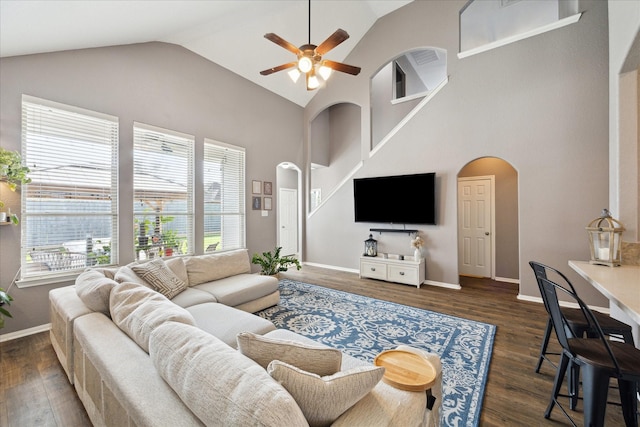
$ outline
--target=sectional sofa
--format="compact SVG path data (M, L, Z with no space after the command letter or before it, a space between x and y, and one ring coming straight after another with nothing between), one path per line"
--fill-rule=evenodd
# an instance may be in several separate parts
M275 304L279 301L278 279L251 273L247 250L153 261L116 268L87 270L78 277L75 286L51 290L52 343L94 426L164 426L234 425L287 426L325 425L348 426L407 426L438 425L440 388L433 389L437 398L432 410L426 409L426 393L402 391L381 381L384 370L286 330L277 330L271 322L251 313ZM422 354L429 359L435 355Z

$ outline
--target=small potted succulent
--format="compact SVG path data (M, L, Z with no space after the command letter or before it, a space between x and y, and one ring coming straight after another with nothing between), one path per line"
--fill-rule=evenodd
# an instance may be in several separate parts
M297 270L301 270L301 265L298 259L292 256L285 256L281 257L280 254L282 247L276 247L274 251L264 252L261 254L254 254L251 261L252 263L261 266L261 275L266 275L277 276L279 272L283 272L287 271L289 267L296 266Z

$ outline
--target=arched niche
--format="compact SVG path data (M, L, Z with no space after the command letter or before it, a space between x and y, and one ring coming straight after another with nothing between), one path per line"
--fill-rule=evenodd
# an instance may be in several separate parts
M433 47L413 49L398 56L382 66L371 79L370 95L371 113L371 149L375 148L418 104L447 78L447 50Z
M327 108L318 114L311 122L310 129L309 213L314 212L345 180L361 160L361 107L351 103L338 103Z
M505 279L516 282L519 278L519 257L518 194L518 171L508 162L498 157L482 157L469 162L458 172L458 224L459 254L458 258L459 270L463 276L465 270L462 265L470 254L466 254L462 243L466 235L462 229L461 216L466 208L461 201L461 180L474 182L476 178L493 177L494 187L492 193L492 224L494 228L490 229L488 237L492 242L489 265L491 264L491 275L486 277ZM471 247L478 248L478 242L469 242ZM484 238L484 233L481 233L480 238Z

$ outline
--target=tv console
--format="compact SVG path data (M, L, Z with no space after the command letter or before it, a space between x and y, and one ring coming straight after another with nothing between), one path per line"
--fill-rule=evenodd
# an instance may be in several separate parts
M404 284L413 285L419 288L426 278L425 268L426 264L425 259L415 260L414 257L407 256L403 261L396 256L387 258L380 256L374 257L360 256L360 269L359 278L369 278Z

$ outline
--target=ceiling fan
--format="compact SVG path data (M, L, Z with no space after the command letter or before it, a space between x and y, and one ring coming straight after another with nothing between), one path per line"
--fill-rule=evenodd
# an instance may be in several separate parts
M320 85L319 75L326 81L333 70L353 75L358 75L361 71L360 67L353 66L338 62L325 59L323 61L322 56L349 38L348 33L342 29L337 30L318 46L311 44L311 0L309 0L309 42L299 47L296 46L273 33L268 33L264 35L265 38L297 55L297 60L261 71L260 74L266 76L282 70L293 69L288 73L295 83L302 73L306 75L306 86L309 91L317 89Z

